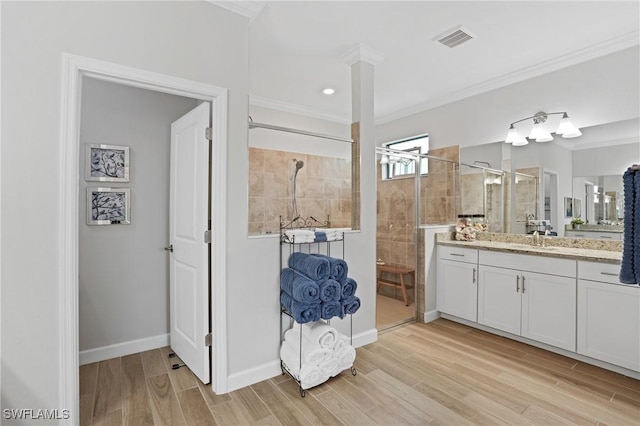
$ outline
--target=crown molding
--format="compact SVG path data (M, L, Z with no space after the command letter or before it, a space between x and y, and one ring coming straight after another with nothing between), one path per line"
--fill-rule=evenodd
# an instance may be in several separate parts
M383 61L384 58L381 53L368 46L361 43L357 43L340 56L340 59L348 65L350 66L360 61L366 62L371 64L375 66L376 65Z
M446 96L399 110L386 115L377 117L376 124L380 124L396 120L444 105L520 82L610 54L640 45L640 31L637 30L609 40L526 68L480 83L452 93Z
M257 17L266 5L266 1L228 1L210 0L206 0L209 2L217 6L221 7L245 17L249 18L250 23Z
M351 124L351 118L345 116L327 112L312 108L264 97L253 95L249 95L249 105L262 107L313 118L344 124Z

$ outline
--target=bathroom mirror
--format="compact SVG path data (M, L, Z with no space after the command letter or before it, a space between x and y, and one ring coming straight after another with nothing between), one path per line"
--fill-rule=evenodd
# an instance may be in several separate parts
M526 222L530 219L540 219L540 212L538 208L539 190L539 173L540 169L536 166L531 168L521 169L516 170L514 178L515 190L515 201L512 205L515 210L515 222Z
M624 220L624 193L622 179L622 175L607 175L605 176L597 176L577 177L573 178L574 217L579 217L589 224L595 224L614 225ZM579 201L576 206L575 201Z
M487 226L487 230L491 232L504 232L504 203L506 190L505 181L505 174L503 171L480 166L462 163L460 167L460 214L468 217L482 215Z

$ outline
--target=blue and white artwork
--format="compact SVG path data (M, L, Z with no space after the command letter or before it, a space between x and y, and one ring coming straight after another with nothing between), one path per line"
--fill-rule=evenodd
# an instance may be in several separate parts
M87 188L87 224L92 225L121 224L130 224L129 214L130 210L129 204L130 192L130 188Z
M129 182L129 148L125 146L107 145L95 145L87 144L87 168L86 181L93 181Z

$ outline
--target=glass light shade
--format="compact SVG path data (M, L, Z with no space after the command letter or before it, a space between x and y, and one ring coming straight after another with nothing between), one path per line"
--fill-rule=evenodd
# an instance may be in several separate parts
M570 132L566 132L562 134L562 137L565 138L571 138L578 137L582 135L581 131L577 128L574 128L574 130Z
M548 142L553 140L554 139L552 135L548 132L542 129L538 132L538 134L536 138L536 142Z
M522 137L524 136L520 136L512 142L512 145L515 146L523 146L528 144L529 143L527 139L528 138Z
M518 134L516 129L511 125L508 132L507 136L505 139L505 143L509 143L510 144L512 143L519 138L519 134Z

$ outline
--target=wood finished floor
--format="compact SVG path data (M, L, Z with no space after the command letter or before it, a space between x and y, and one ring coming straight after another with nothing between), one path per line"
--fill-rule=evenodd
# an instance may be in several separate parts
M80 393L81 425L357 425L389 425L412 424L448 425L640 425L640 381L539 349L445 320L441 319L425 325L414 323L382 333L377 342L357 349L357 377L347 371L310 391L302 398L295 383L285 374L218 397L200 383L186 367L171 371L167 356L169 349L165 348L82 366L80 370Z
M415 305L413 302L408 306L405 305L403 300L377 294L376 301L376 328L379 330L384 330L404 321L415 319Z

